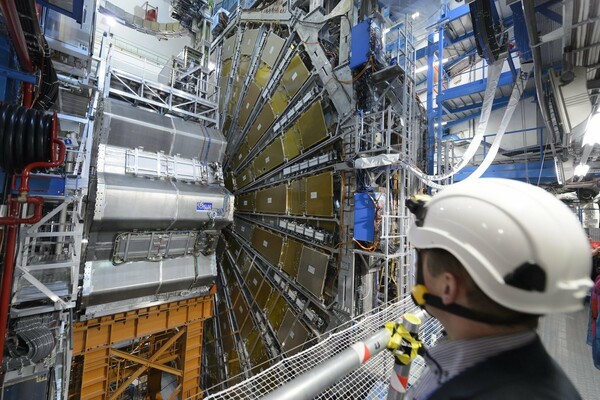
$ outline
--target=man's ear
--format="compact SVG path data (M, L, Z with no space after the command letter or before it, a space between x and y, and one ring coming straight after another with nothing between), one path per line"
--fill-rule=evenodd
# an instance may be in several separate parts
M442 302L446 305L450 304L455 303L458 297L459 291L459 283L455 276L447 271L442 274L442 287L441 298Z

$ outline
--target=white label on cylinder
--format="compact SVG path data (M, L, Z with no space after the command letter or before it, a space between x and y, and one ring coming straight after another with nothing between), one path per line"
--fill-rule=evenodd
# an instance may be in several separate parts
M315 271L315 267L314 267L310 265L308 265L308 272L314 275Z
M262 124L259 123L257 127L257 131L260 131L262 127Z
M290 338L293 339L294 339L295 333L292 331L290 331L289 334Z
M271 204L272 202L272 198L270 197L268 198L267 199L267 203Z
M274 50L274 46L271 46L269 50L269 54L272 54Z
M243 225L241 228L242 233L243 232L245 232L245 228Z
M242 154L240 153L238 157L238 160L241 160L242 158Z
M258 280L257 282L256 278L253 279L253 283L256 287L258 284Z
M268 155L265 159L265 163L269 163L270 162L270 158Z
M317 192L311 192L310 197L311 195L311 199L316 199L317 197Z
M265 248L268 247L268 243L265 239L265 241L263 241L263 245Z
M246 176L245 174L242 178L243 182L244 181L246 180Z
M247 103L245 108L248 109L250 105L249 101L248 103Z
M291 78L293 82L294 80L295 82L295 78L296 79L298 75L297 72L294 72L294 73Z

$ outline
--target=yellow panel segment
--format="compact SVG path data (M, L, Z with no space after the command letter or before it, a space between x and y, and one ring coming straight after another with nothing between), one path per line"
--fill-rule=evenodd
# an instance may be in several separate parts
M232 157L232 165L234 170L238 168L248 155L249 151L248 152L248 147L245 141L244 141L236 153L234 157Z
M253 168L252 162L248 167L244 169L236 179L236 184L238 188L242 188L253 182L254 178L253 173Z
M252 149L260 139L264 133L270 126L275 120L275 116L271 108L268 104L265 104L262 110L258 116L256 120L250 129L248 134L247 141L250 150Z
M299 261L301 256L303 246L301 242L293 239L288 238L284 247L284 253L282 259L282 264L283 269L286 273L292 277L296 277L298 272Z
M269 80L271 76L272 71L270 67L266 64L262 64L258 69L255 75L255 79L254 82L261 90L265 87Z
M261 212L277 214L286 214L288 205L287 196L287 187L285 183L277 186L257 191L256 194L256 211Z
M269 103L275 115L281 115L287 107L288 103L288 98L284 88L280 84L272 95L271 99Z
M254 167L255 177L259 177L279 166L284 163L284 156L282 143L279 137L278 137L260 153L257 156L254 160Z
M283 237L266 230L259 227L255 227L252 238L252 246L270 262L274 265L279 265L281 257L284 238Z
M304 215L306 211L305 181L305 177L296 181L292 181L288 188L289 193L288 197L290 205L290 214L299 215Z
M301 115L297 122L298 128L301 133L303 148L307 149L327 138L328 134L322 107L320 101L312 105L305 113Z
M244 127L257 101L260 94L260 89L255 83L251 83L248 89L248 91L243 101L242 102L239 114L237 126Z
M236 210L242 211L253 212L255 208L255 192L248 193L239 195L238 194L235 198Z
M303 147L300 133L294 124L282 137L283 144L285 157L289 160L293 159L300 154Z
M321 216L328 217L333 216L333 176L332 172L326 172L318 175L312 176L306 178L306 211L307 215Z
M309 72L302 60L300 56L297 53L292 59L286 70L283 75L282 79L282 83L289 97L291 98L298 92L309 76Z

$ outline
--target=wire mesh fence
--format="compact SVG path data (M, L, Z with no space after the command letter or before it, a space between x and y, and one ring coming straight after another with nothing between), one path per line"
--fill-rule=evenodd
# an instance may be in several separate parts
M293 356L284 359L258 374L225 390L211 394L209 389L207 399L216 400L224 399L231 400L258 399L346 349L355 343L371 337L375 333L381 330L386 322L399 320L404 313L415 313L419 311L408 297L398 302L391 304L367 315L360 316L330 332L327 337L311 347ZM394 361L390 352L384 351L371 359L360 367L341 379L332 386L323 390L317 399L380 399L385 398ZM439 336L440 326L434 319L429 319L420 326L420 336L426 346L431 346ZM412 364L409 385L421 374L424 367L422 358L418 357Z

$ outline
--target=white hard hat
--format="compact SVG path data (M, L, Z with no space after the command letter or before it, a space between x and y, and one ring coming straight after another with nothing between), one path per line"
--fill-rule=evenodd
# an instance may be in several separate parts
M576 311L583 307L583 300L591 286L591 254L590 245L579 221L570 209L551 194L540 188L518 181L494 178L481 178L449 186L434 196L425 205L416 222L409 231L408 237L411 244L420 249L445 249L459 260L485 294L498 303L510 309L529 314L544 314Z

